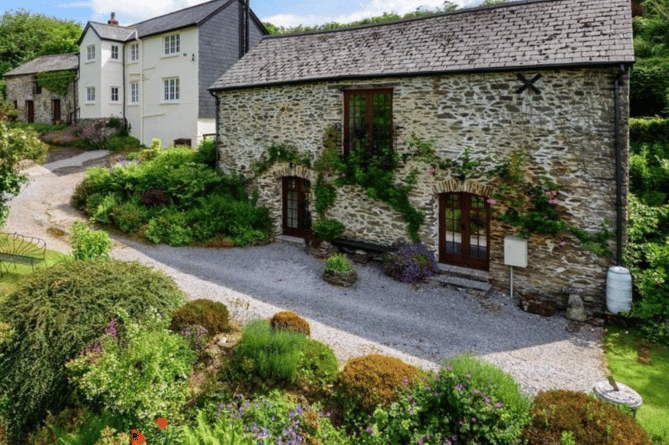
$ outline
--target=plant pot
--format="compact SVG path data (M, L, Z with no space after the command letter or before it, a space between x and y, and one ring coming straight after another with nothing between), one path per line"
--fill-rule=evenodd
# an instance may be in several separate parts
M306 248L306 252L311 255L315 256L322 259L326 258L338 252L338 249L329 242L328 241L316 238L310 238L305 240Z
M327 282L333 285L344 287L351 287L357 280L357 274L355 270L343 272L329 270L325 270L323 274L323 279Z

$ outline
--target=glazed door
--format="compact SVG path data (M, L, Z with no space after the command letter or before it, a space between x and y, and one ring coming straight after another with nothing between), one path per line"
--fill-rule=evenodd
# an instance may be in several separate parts
M440 195L439 232L439 262L483 270L489 270L490 240L490 207L485 197L467 193L446 193Z
M34 123L34 102L31 100L27 100L26 102L27 122L30 123Z
M52 123L56 124L57 123L61 121L61 104L60 99L55 99L52 101L53 113L53 118Z
M311 218L308 201L310 181L297 177L283 177L283 233L287 235L305 238L311 234Z

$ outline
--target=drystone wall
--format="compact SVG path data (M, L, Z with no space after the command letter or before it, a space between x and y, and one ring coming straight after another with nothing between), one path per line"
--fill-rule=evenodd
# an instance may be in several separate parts
M219 92L218 144L221 167L253 176L251 166L270 145L285 142L295 145L301 153L317 157L323 148L324 135L328 127L343 128L343 90L347 88L393 88L392 101L395 149L399 154L407 152L407 143L413 134L424 140L434 140L435 154L445 160L461 160L465 149L470 148L472 158L482 161L474 174L462 181L450 170L435 169L423 162L408 161L398 167L396 176L401 182L414 168L419 170L417 183L410 195L411 204L425 212L425 221L419 233L423 243L437 253L439 240L439 193L464 191L490 197L499 191L499 177L485 175L501 160L520 150L526 152L525 177L536 179L545 174L559 184L558 211L566 222L594 233L605 223L615 224L616 218L614 79L619 70L612 68L548 70L521 73L527 79L542 75L534 84L539 93L527 88L518 93L523 84L516 72L442 75L386 79L351 80L224 91ZM514 288L523 293L537 293L554 298L560 307L566 304L565 286L588 289L583 298L590 309L603 309L606 273L612 259L597 256L581 247L577 239L566 232L553 236L529 235L529 264L527 268L514 268ZM383 202L369 198L357 185L337 188L338 199L326 216L340 219L346 226L345 237L385 244L409 242L403 217ZM281 176L297 176L314 181L315 173L305 167L276 164L253 182L260 190L259 204L267 206L275 219L277 232L281 231ZM517 234L520 229L491 218L490 278L498 288L509 289L509 267L504 265L503 237ZM622 76L620 129L624 171L628 172L628 75ZM624 173L623 189L627 190L628 177ZM623 213L627 214L627 199L625 195ZM493 207L493 213L505 209Z
M34 122L39 123L53 123L53 100L60 100L60 121L64 122L68 122L76 109L76 82L71 82L69 86L67 95L63 96L54 93L45 88L41 88L41 93L37 94L34 93L33 84L34 74L29 75L11 76L6 78L7 87L6 94L6 100L11 104L16 102L19 119L23 121L28 121L28 112L26 101L33 100L34 112Z

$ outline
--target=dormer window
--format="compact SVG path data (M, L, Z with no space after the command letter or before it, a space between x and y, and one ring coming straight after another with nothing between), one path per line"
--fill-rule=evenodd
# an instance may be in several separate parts
M119 58L119 49L118 45L112 45L111 48L111 59L114 60L118 60Z
M164 39L164 46L165 54L168 55L172 54L176 54L180 52L180 34L173 34L175 35L166 36Z
M138 61L139 59L139 43L135 43L130 45L130 60L133 61Z
M88 45L87 48L87 61L90 61L95 59L95 46L94 44L92 45Z

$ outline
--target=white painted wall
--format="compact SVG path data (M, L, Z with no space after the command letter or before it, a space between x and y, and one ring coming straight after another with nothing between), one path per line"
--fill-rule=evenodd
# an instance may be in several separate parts
M194 146L198 139L198 29L194 27L171 33L166 33L142 39L140 43L140 62L130 63L130 44L126 44L126 76L127 100L126 115L131 124L131 134L148 146L153 138L160 138L164 146L171 145L175 139L185 138L191 139ZM179 78L179 101L163 101L164 80L168 78ZM180 37L180 51L176 54L166 55L164 51L164 37L178 33ZM140 83L140 104L130 105L130 84L133 80Z
M84 37L80 46L80 63L79 67L80 73L80 79L78 85L78 102L80 110L79 116L84 119L87 118L97 118L101 117L101 49L101 42L93 30L89 28ZM91 61L87 61L87 46L95 44L95 58ZM87 102L87 87L95 87L95 102Z
M101 41L101 68L100 117L123 117L123 43L119 42ZM111 87L119 88L118 101L114 102L111 99ZM111 59L111 45L118 46L118 60Z

